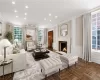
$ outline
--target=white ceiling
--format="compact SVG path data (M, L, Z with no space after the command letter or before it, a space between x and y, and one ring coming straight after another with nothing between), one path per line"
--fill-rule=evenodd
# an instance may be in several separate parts
M0 12L1 12L3 17L5 21L10 22L14 24L19 24L17 25L22 24L20 25L25 24L31 24L35 25L34 24L42 26L44 26L42 25L52 27L51 25L53 25L57 24L62 21L66 20L70 18L83 13L87 11L100 5L100 0L14 0L13 1L17 2L15 3L17 4L12 4L12 0L6 0L0 0ZM28 15L25 17L28 19L24 20L25 15L24 14L26 11ZM29 7L27 10L25 7L25 5L28 5ZM15 8L18 12L16 13L14 12ZM58 16L58 18L56 19L53 17ZM48 19L45 22L44 18ZM49 16L49 13L51 13L51 16ZM19 16L19 18L16 18L16 16ZM51 23L50 21L51 19Z

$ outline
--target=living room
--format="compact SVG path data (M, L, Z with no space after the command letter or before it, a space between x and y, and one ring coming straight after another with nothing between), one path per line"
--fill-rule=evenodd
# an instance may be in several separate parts
M100 80L100 53L99 55L100 49L100 1L98 0L76 0L78 1L70 0L18 0L0 0L0 80Z

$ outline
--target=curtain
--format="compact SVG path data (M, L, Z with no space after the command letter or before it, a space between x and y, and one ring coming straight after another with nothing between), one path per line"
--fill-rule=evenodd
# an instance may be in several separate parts
M90 13L83 15L83 59L86 61L91 61L91 13Z

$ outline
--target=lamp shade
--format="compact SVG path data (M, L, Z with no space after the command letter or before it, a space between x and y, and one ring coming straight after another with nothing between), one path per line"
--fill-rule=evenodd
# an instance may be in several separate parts
M10 46L12 46L12 45L9 41L8 39L3 39L1 40L0 41L0 52L1 50L0 54L3 55L4 55L4 62L6 59L6 48ZM10 51L9 49L7 52Z
M8 39L3 39L1 40L0 41L0 48L3 48L8 46L12 46L12 45L9 41Z

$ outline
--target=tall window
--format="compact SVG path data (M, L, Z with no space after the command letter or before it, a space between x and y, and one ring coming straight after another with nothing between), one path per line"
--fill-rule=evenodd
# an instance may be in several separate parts
M44 42L44 29L38 29L38 41L43 44Z
M15 26L14 29L14 40L17 39L19 41L17 42L22 42L22 29L19 27Z
M97 12L93 12L91 15L92 23L92 49L96 50L100 50L100 11L95 11Z

